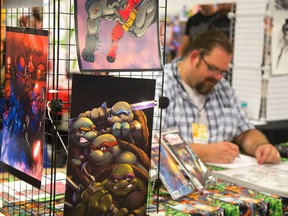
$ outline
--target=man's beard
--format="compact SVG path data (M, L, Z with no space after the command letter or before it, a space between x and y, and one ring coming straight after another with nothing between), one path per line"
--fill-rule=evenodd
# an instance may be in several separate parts
M204 95L206 95L213 91L215 86L216 85L218 81L212 78L208 78L203 81L197 84L196 84L195 88L198 93Z

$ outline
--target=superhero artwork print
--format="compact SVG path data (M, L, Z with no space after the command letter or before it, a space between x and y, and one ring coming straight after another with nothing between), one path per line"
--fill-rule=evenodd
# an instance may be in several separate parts
M154 102L155 80L125 78L106 76L97 76L73 74L72 83L71 114L69 125L69 141L67 165L67 170L64 215L101 215L105 216L112 215L137 215L142 216L146 215L147 196L148 186L148 174L150 166L151 138ZM145 90L137 88L140 85L146 86Z
M75 22L76 26L75 30L76 36L77 53L80 72L95 71L107 72L112 71L129 71L162 70L158 29L158 0L89 0L83 1L79 0L75 0Z
M46 80L48 49L48 31L25 28L7 27L6 36L7 40L6 45L5 72L4 92L3 96L0 100L0 111L2 122L2 142L0 162L0 168L31 184L36 187L40 187L42 174L43 162L44 128L46 88Z

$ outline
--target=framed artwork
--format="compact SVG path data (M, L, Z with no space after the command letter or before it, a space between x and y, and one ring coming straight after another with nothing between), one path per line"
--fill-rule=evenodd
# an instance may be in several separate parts
M13 174L17 177L31 184L36 187L40 187L42 174L43 162L44 128L45 106L46 84L47 61L48 53L48 31L25 28L7 27L6 32L6 47L4 95L0 101L0 111L3 125L1 133L2 137L2 142L0 162L0 168Z
M68 150L67 173L65 200L64 215L72 215L77 212L78 215L86 215L92 213L95 215L106 215L131 214L138 211L138 215L146 215L146 211L148 187L148 174L150 166L151 139L152 127L155 85L155 80L124 78L108 76L97 76L73 74L72 83L71 114L71 118L69 124L69 145ZM88 199L84 200L79 198L86 194ZM91 206L90 203L95 201L95 205ZM139 88L139 86L145 86L145 88Z
M288 10L288 1L286 0L275 0L275 6L276 10Z
M280 8L282 9L276 9L273 15L272 39L272 44L271 48L272 54L272 74L288 74L288 69L287 71L288 65L287 59L288 57L288 9Z
M158 23L158 0L127 0L123 1L113 0L86 0L88 1L75 0L75 20L76 26L75 30L76 36L77 52L79 67L81 72L89 71L93 72L98 71L104 72L115 71L127 71L162 70L160 54Z

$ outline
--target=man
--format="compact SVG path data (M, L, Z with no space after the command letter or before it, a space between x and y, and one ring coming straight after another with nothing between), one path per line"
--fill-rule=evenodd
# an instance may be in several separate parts
M182 35L181 44L178 51L178 56L182 56L189 43L190 38L194 36L199 32L203 31L204 30L210 29L211 24L218 18L217 8L213 5L209 4L210 5L200 5L201 8L199 12L198 12L194 15L190 17L189 18L186 25L184 34Z
M217 8L213 4L207 5L200 5L201 9L199 12L189 18L187 23L186 26L185 31L182 37L181 45L179 49L178 56L182 56L189 43L189 39L190 40L197 34L202 31L204 31L210 29L215 29L220 30L225 33L227 37L230 37L230 19L228 18L228 14L232 9L232 5L234 5L230 3L227 3L223 4L217 4Z
M231 23L230 24L229 12L232 12L234 7L235 7L234 4L228 3L220 3L222 4L217 4L218 12L218 17L210 27L221 31L231 40L232 40L232 35L230 35Z
M229 163L239 156L240 149L248 155L255 156L259 164L270 163L277 163L281 160L278 150L268 141L266 137L249 122L239 104L238 99L234 91L224 77L231 61L233 49L231 44L223 32L216 30L209 30L197 34L189 45L185 54L182 59L178 58L174 59L171 63L165 66L163 95L169 98L170 103L167 109L163 110L162 123L162 129L177 127L186 142L190 143L193 149L203 162L224 163Z

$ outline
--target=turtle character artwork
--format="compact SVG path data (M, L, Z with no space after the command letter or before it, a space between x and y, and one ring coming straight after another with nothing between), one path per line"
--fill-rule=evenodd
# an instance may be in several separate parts
M146 68L161 69L159 50L157 25L158 13L158 1L154 0L89 0L85 1L75 0L75 14L78 14L75 17L77 42L78 48L78 55L80 70L83 71L110 69L114 70L127 69L144 69Z
M77 177L81 178L82 185L80 186L76 184L70 177L67 177L67 184L69 188L73 188L75 190L72 194L74 206L68 214L72 216L81 215L131 215L143 216L146 215L146 210L147 190L146 185L148 182L148 175L144 174L132 165L123 163L120 163L113 166L101 174L101 177L95 177L86 173L74 171L77 173Z
M126 81L132 82L138 90L139 82L146 82L147 80L137 80L125 78L88 76L84 75L73 75L73 91L77 92L72 99L71 106L75 99L77 108L72 109L69 124L69 140L67 170L67 185L65 195L64 215L101 215L105 216L116 215L132 215L145 216L146 212L149 171L150 165L151 119L153 111L154 102L146 106L139 106L154 98L154 88L151 96L148 90L135 92L135 96L131 95L129 99L121 95L121 91L118 91L120 95L115 95L115 88L123 88L127 89L129 85ZM80 94L92 94L96 99L91 103L95 106L86 106L85 97ZM95 96L95 92L101 93L104 89L108 101L101 101L103 98ZM148 91L150 100L139 102L137 98L142 98ZM79 84L86 86L82 91L77 91L77 87L74 87ZM149 79L150 86L155 88L155 81ZM102 88L108 84L111 88ZM113 85L115 81L120 85ZM100 84L95 85L95 82ZM114 96L113 101L111 96ZM78 79L82 80L80 83Z

